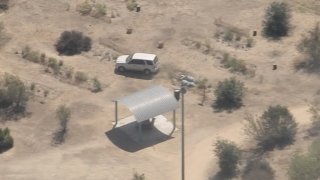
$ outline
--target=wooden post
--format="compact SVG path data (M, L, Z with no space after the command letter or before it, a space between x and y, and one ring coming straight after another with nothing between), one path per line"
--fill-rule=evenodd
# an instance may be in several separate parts
M253 36L257 36L257 31L253 31Z
M277 69L277 65L275 64L273 64L273 69L271 70L276 70Z
M132 34L133 29L131 28L127 28L126 34Z
M141 6L137 5L136 8L136 12L140 12L141 8Z

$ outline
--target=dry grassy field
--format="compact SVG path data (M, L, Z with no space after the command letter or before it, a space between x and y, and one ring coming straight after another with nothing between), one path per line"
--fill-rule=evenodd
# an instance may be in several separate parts
M147 180L180 180L180 109L177 110L177 129L170 139L134 152L128 152L116 146L105 134L112 129L114 118L114 104L112 100L154 85L161 85L172 90L178 85L175 79L184 72L197 78L207 78L212 87L208 91L208 97L202 106L198 105L201 101L201 91L195 87L190 89L185 96L185 118L186 180L209 180L219 169L213 150L215 140L223 138L233 141L245 151L250 151L252 142L246 138L243 129L243 123L246 113L260 115L268 106L280 104L288 107L298 122L298 131L296 143L281 150L270 151L265 155L267 160L275 171L276 179L283 180L288 179L287 170L293 153L298 150L305 150L312 140L306 133L311 124L309 106L320 89L319 75L295 70L293 63L301 56L296 47L305 33L319 21L319 2L310 0L287 0L293 9L291 22L293 28L289 36L277 41L268 40L262 36L262 22L266 9L271 1L261 0L138 0L141 12L129 11L124 0L90 0L91 3L104 3L106 7L106 15L98 18L90 15L81 15L77 10L77 6L85 0L10 0L10 8L0 14L0 20L4 27L3 32L7 38L0 48L0 74L7 73L19 76L26 84L35 83L38 92L29 99L27 109L28 115L18 120L13 120L0 123L0 128L9 127L14 141L14 148L0 154L0 180L52 180L56 179L77 180L120 180L131 179L134 172L144 173ZM47 72L43 65L31 62L21 57L21 50L27 45L33 49L63 62L63 66L71 67L76 71L85 72L89 78L98 77L104 90L95 94L85 85L80 86ZM114 72L115 64L111 57L134 52L143 52L157 54L161 63L161 70L151 79L119 75ZM218 82L233 76L245 83L246 93L242 107L231 112L217 112L212 106L214 99L213 91ZM72 56L60 56L56 51L54 46L61 33L67 30L79 31L92 38L92 47L90 51ZM58 125L54 112L61 103L71 108L71 117L65 142L56 146L51 145L52 136ZM252 73L245 75L234 73L221 66L220 61L224 53L242 60L249 66ZM223 28L229 28L240 34L241 40L234 43L225 42L214 35ZM163 49L156 48L159 41L164 43ZM132 28L132 34L126 34L127 28ZM249 38L252 43L252 48L246 45ZM272 64L277 64L278 70L272 70ZM252 31L257 31L258 36L252 36ZM123 113L120 118L124 118L129 113ZM166 114L167 119L171 119L171 114Z

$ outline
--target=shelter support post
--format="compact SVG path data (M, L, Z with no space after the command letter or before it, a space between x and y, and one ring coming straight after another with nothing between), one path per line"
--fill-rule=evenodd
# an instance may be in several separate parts
M170 134L170 137L172 135L176 128L176 112L177 111L173 110L173 128Z
M142 132L141 122L139 122L138 125L139 137L139 141L141 141L141 130Z
M115 102L115 123L113 127L114 128L117 126L118 122L118 101L117 100L113 101Z

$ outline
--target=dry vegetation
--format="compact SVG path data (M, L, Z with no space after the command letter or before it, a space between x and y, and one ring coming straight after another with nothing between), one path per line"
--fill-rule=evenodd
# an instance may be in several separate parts
M301 179L314 180L319 176L319 144L320 126L319 73L319 33L319 2L315 0L289 0L291 30L277 41L271 40L263 36L266 12L271 2L267 0L253 1L229 1L207 0L201 1L163 0L154 1L60 0L55 1L41 0L0 0L0 162L0 179L10 180L101 179L121 180L128 179L176 180L180 178L180 109L176 110L177 129L170 140L160 137L150 143L137 143L130 137L114 128L114 100L153 85L162 85L173 91L181 85L181 75L194 76L194 87L190 87L185 95L185 123L186 179L197 180L233 175L235 179L255 180ZM152 79L132 73L121 75L114 73L114 61L119 55L141 52L157 54L161 65L160 71ZM132 114L124 107L119 107L119 120ZM132 152L123 148L122 143L138 150ZM217 142L215 151L219 158L214 158L212 142ZM170 121L173 114L164 114ZM277 69L272 69L273 65L277 65ZM128 29L133 30L127 35Z

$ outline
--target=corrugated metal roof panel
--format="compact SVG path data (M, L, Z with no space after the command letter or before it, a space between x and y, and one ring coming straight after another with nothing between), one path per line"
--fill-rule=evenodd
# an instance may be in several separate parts
M172 92L165 88L161 86L156 86L151 88L140 91L133 94L125 97L118 100L119 103L122 104L126 105L133 114L138 122L140 122L154 117L161 114L171 111L175 110L178 106L178 103L174 96L173 92Z

